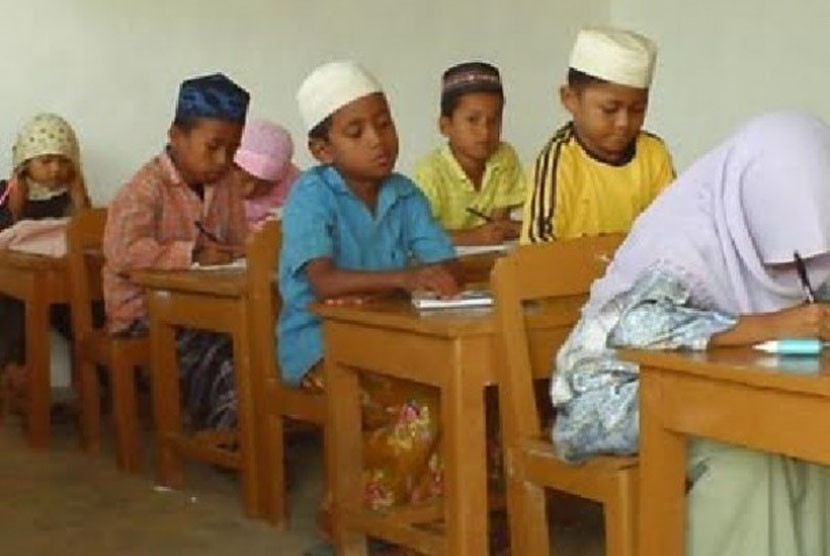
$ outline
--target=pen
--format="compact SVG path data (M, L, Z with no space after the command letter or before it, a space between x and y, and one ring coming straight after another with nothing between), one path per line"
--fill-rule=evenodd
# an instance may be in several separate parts
M815 293L810 283L805 264L798 251L794 251L794 259L798 275L808 303L815 303Z
M222 243L222 241L218 239L216 235L207 230L204 226L200 221L194 221L194 223L199 232L203 234L206 238L215 243Z
M782 355L816 355L820 353L827 344L819 339L815 338L783 338L781 339L768 341L752 346L756 350Z
M470 213L480 218L489 223L493 221L492 217L489 216L471 207L467 207L466 210Z

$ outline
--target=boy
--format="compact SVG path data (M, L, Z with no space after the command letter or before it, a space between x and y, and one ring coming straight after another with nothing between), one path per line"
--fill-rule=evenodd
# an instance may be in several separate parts
M520 224L509 219L511 209L520 206L525 198L526 178L513 148L507 143L501 141L501 132L504 96L498 68L484 62L469 62L456 65L446 70L442 77L441 112L438 123L440 132L448 141L446 145L430 153L417 164L414 175L417 183L429 200L433 214L449 232L455 245L494 244L519 237Z
M120 189L109 208L103 243L105 262L103 273L105 306L109 331L114 334L135 334L146 330L146 309L142 289L130 282L129 273L136 269L188 269L194 261L204 264L223 264L240 255L247 230L244 205L241 194L228 178L235 151L239 144L249 101L249 94L221 73L186 80L181 85L174 121L168 132L169 142L165 149L141 168L129 182ZM177 338L182 364L181 372L186 381L200 366L218 374L213 378L197 380L202 392L189 392L189 410L196 426L225 424L231 427L235 419L235 410L226 411L220 416L212 412L219 406L228 408L234 398L229 339L224 335L183 331ZM206 402L209 390L212 399Z
M656 46L648 39L635 33L607 28L593 28L580 31L570 58L567 84L560 89L561 101L573 119L557 132L538 156L533 172L533 186L525 200L522 237L524 243L628 231L634 220L674 177L671 158L661 139L641 129L645 117L656 54Z
M323 349L320 321L307 306L317 300L340 300L354 296L404 290L431 290L446 296L457 292L452 245L438 223L432 218L426 198L408 178L393 171L398 152L398 136L385 96L376 80L364 69L351 61L327 63L308 75L296 96L309 139L309 150L321 164L304 172L293 185L283 212L283 244L280 258L279 285L284 302L278 328L278 356L285 382L316 390L324 389L321 360ZM367 406L393 408L379 411L373 427L376 447L395 429L393 422L405 416L413 422L396 428L413 434L395 456L380 456L366 461L391 460L367 470L366 493L369 507L380 508L428 496L437 481L431 481L430 456L437 446L437 395L429 389L406 383L376 379L371 382L384 391L383 403L376 400L373 386L363 383ZM409 266L413 255L423 266Z

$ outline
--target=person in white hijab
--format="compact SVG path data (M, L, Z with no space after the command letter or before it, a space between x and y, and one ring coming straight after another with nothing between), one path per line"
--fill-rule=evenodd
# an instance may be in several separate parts
M830 126L815 117L793 113L775 113L757 117L691 166L640 216L603 277L594 284L582 318L558 354L550 392L558 411L553 435L560 457L574 461L600 453L628 454L638 451L638 391L637 366L617 359L611 347L702 350L711 345L748 345L782 337L830 337L830 304L807 304L794 259L796 251L804 258L807 274L821 299L830 281ZM687 553L694 556L818 556L830 553L828 468L780 456L698 439L691 444L688 474L693 484L688 496Z

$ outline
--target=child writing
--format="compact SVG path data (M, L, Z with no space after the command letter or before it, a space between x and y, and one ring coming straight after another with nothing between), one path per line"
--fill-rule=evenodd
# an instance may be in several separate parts
M297 95L300 112L309 136L309 149L320 164L303 173L293 187L283 213L283 245L280 258L279 283L284 303L278 326L278 355L285 381L309 389L325 389L322 370L323 343L320 320L307 308L314 301L397 291L431 290L447 296L458 292L452 243L432 216L426 198L409 179L393 171L398 153L398 137L386 97L377 81L365 69L350 61L323 64L305 79ZM370 428L377 448L392 440L396 421L409 419L397 428L409 431L407 441L396 445L397 455L366 447L367 460L380 462L365 471L367 504L376 509L433 496L440 483L432 456L437 446L437 393L405 382L373 380L362 383L366 398L364 409L375 415ZM416 257L420 266L409 266L410 256Z
M414 172L415 180L429 200L432 213L449 232L455 245L494 244L518 238L521 224L510 219L510 209L520 206L525 198L526 178L514 149L506 142L501 141L501 134L504 94L498 69L484 62L466 62L454 66L445 71L442 78L441 111L438 123L440 132L447 140L447 144L431 152L417 164Z
M573 119L557 131L538 156L532 172L533 182L524 204L522 238L524 243L628 231L633 221L674 177L671 158L661 139L641 129L645 118L657 48L649 39L635 33L607 28L591 28L580 30L571 54L566 85L560 88L560 100Z
M0 190L0 230L24 219L38 219L66 216L90 205L80 163L80 151L77 137L71 126L61 116L42 112L24 125L18 133L12 156L13 174ZM27 378L24 366L25 326L23 303L16 299L0 295L0 370L4 370L5 381L13 396L21 395ZM66 337L70 337L71 326L67 307L53 307L51 323Z
M294 150L290 134L282 127L266 120L253 120L246 123L242 136L240 146L234 157L234 174L245 198L245 207L248 226L251 230L264 219L275 214L276 209L282 207L292 184L299 174L299 169L291 162Z
M638 366L618 358L613 348L700 350L720 346L746 346L783 337L830 338L830 305L825 301L830 278L830 164L830 125L803 114L781 113L757 117L688 168L638 219L602 279L595 282L579 322L557 355L550 394L558 411L552 434L559 455L572 461L603 453L630 454L638 450L639 419ZM827 554L827 526L830 521L830 472L826 466L703 439L690 439L688 463L686 554L693 556L801 556ZM807 303L794 251L804 257L805 281L816 286L819 303Z
M186 80L181 84L174 119L168 133L168 143L161 153L150 160L121 188L110 205L103 241L105 264L103 270L104 292L108 329L112 334L138 334L146 332L147 312L142 289L130 281L129 272L138 269L189 269L193 262L208 264L226 263L240 255L247 231L243 200L240 189L231 181L229 171L240 141L249 101L249 94L221 73ZM183 329L177 336L181 375L187 398L187 409L196 428L226 428L235 425L235 398L229 336Z

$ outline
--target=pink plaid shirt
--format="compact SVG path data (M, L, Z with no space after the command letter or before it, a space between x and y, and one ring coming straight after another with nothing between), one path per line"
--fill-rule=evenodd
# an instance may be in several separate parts
M146 307L142 289L129 281L129 272L138 269L159 269L164 270L187 269L192 263L192 251L199 233L194 222L199 221L211 232L226 244L243 245L247 230L244 203L239 191L226 179L205 187L204 201L183 181L168 154L164 152L144 165L127 184L122 187L109 207L103 243L105 262L103 273L104 296L109 330L113 333L125 330L133 322L146 316Z

